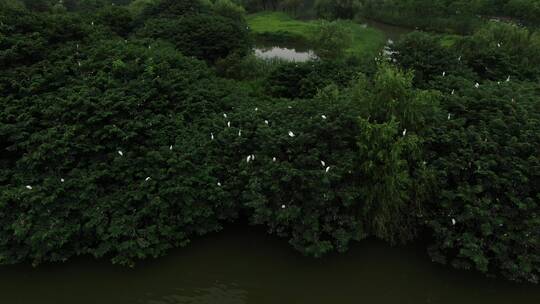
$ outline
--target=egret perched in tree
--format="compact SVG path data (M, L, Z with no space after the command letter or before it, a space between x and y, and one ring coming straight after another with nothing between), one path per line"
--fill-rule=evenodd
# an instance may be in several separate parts
M231 122L229 120L227 123L228 128L229 127L231 126Z
M212 132L210 138L211 136L211 140L214 140L214 135Z
M33 189L32 186L28 185L25 187L29 190L32 190Z
M65 182L64 178L61 178L60 180L63 184Z
M451 95L454 95L455 91L454 88L451 92Z
M476 87L474 88L479 88L480 86L480 85L477 81L474 86Z
M282 204L284 205L281 205L281 208L284 209L286 208L286 205Z
M444 70L442 73L443 78L444 76L445 78L446 73Z
M292 109L292 105L291 107L289 104L288 109Z
M456 221L453 217L452 219L451 222L452 220L452 225L455 225L456 223Z
M273 157L272 161L275 162L276 162L277 158L276 160L276 157Z
M510 77L512 76L509 75L506 80L506 82L509 82L510 81Z
M448 120L452 119L451 118L451 114L449 113L447 117Z
M151 178L152 177L146 177L145 181L149 181Z
M240 129L238 132L238 136L241 137L242 132Z
M270 125L269 124L268 120L266 120L264 121L266 125Z
M258 108L257 107L253 110L258 111Z
M221 187L223 185L219 182L217 182L217 186Z
M295 134L291 131L289 131L288 134L290 137L295 137Z
M94 26L94 22L92 20L91 25Z
M224 118L227 118L227 114L225 112L223 115Z
M251 160L251 155L248 155L246 159L246 161L248 164Z
M325 173L328 173L330 169L330 166L328 166L325 171Z
M173 150L173 145L170 145L169 150Z
M81 65L82 65L80 61L78 61L78 66L81 67Z
M458 59L458 61L461 61L462 56L459 56Z
M119 149L118 154L121 156L123 156L123 152L120 150Z
M404 129L402 133L403 136L406 136L407 132L407 129Z
M324 120L328 119L327 118L327 116L325 115L321 115L321 118Z
M322 159L321 161L320 161L322 166L325 167L326 164L325 163Z
M501 48L499 47L501 47L501 43L497 43L497 47Z

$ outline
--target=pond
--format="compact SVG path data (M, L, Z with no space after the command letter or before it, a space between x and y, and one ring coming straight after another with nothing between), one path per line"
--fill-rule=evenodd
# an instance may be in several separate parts
M234 228L196 240L189 247L172 251L165 257L140 263L133 269L114 266L103 260L97 261L87 258L79 258L63 264L43 265L35 269L29 266L0 266L0 302L12 304L134 304L138 303L151 304L234 304L254 303L258 304L293 303L323 304L331 303L348 304L367 303L439 303L540 304L540 285L515 284L507 281L488 279L474 272L457 271L430 262L422 246L391 247L379 241L370 240L357 243L346 253L333 255L320 259L303 257L291 248L286 241L268 236L262 231L249 231L251 227Z

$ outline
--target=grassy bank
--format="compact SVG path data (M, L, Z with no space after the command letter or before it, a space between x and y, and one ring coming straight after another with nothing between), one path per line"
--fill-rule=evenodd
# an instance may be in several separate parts
M249 15L248 14L247 21L251 30L255 35L267 37L278 36L305 41L309 41L312 33L317 27L319 21L315 20L307 21L296 20L284 13L280 12L263 12ZM381 31L371 28L365 28L360 24L349 21L343 21L344 25L350 29L353 34L353 42L352 46L347 52L357 55L362 55L373 54L379 51L385 42L385 36Z

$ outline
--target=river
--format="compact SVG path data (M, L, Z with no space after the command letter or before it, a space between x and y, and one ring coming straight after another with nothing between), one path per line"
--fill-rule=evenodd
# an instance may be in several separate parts
M374 239L357 243L345 254L334 254L321 259L303 257L291 248L286 241L269 236L260 231L250 231L250 227L234 228L195 240L189 247L172 251L165 257L140 263L133 269L112 265L104 260L97 261L89 258L77 258L62 264L47 264L34 269L29 265L6 266L0 267L0 303L13 304L181 304L235 304L254 303L258 304L283 303L330 304L441 303L540 304L540 285L517 284L501 280L488 279L475 272L456 271L430 262L421 246L391 247Z

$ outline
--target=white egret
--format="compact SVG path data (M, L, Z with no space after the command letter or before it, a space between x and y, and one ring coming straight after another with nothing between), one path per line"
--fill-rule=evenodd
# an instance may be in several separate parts
M451 114L449 113L447 117L448 120L452 119L451 118Z
M29 190L32 190L33 189L32 186L28 185L25 187Z
M241 137L242 133L242 132L240 129L238 132L238 136Z
M121 156L123 156L123 152L120 150L119 149L118 154Z
M251 156L252 161L253 160L255 160L255 156L253 153Z
M328 166L325 171L325 173L328 173L330 169L330 166Z
M214 140L214 135L215 134L211 133L211 140Z
M402 133L403 136L406 136L407 132L407 129L404 129Z
M80 61L78 61L78 66L81 67L81 65L82 65Z
M458 61L461 61L462 56L459 56L458 59Z
M497 47L501 48L499 47L501 47L501 43L497 43Z
M454 88L451 93L451 95L454 95L455 91Z
M510 75L509 75L506 80L506 82L509 82L510 80Z
M170 145L169 150L173 150L173 145Z
M269 124L268 120L265 120L265 124L268 125L269 125Z
M327 116L325 115L321 115L321 118L325 120L327 119Z
M322 166L325 167L326 163L322 160L320 161Z
M255 111L258 111L258 108L256 106Z
M251 155L249 155L248 157L247 155L246 161L248 164L251 160Z
M219 182L217 182L217 186L221 187L223 185Z
M151 178L152 177L146 177L145 181L149 181Z
M227 114L225 112L223 115L224 118L227 118Z
M64 178L61 178L60 180L63 184L65 182Z
M276 157L273 157L272 161L275 162L276 162L277 158L276 160Z
M456 223L456 221L453 217L452 219L451 222L452 220L452 225L455 225Z
M227 125L230 129L231 124L230 120L229 122L228 120Z
M295 137L295 134L291 131L289 131L288 134L290 137Z
M446 73L444 70L442 73L443 78L444 76L445 78Z
M480 85L477 81L474 86L475 88L479 88L480 86Z
M282 204L284 205L281 205L281 208L284 209L286 208L286 205Z

